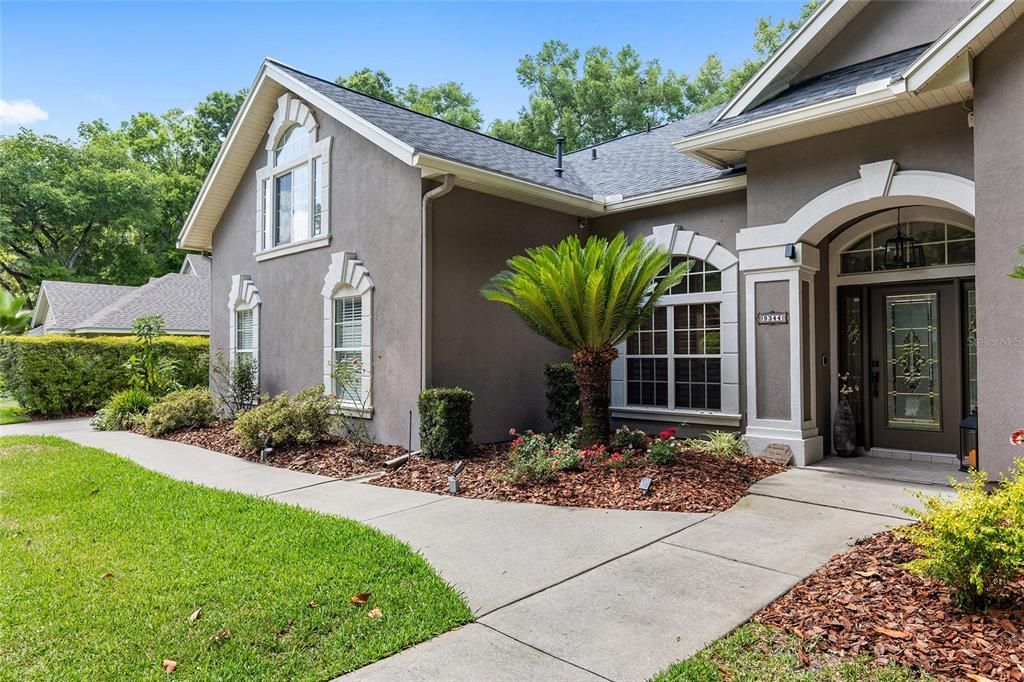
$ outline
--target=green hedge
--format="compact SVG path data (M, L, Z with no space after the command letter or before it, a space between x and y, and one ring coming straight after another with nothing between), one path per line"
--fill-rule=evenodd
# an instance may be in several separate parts
M424 456L445 459L456 459L468 456L472 448L472 430L471 411L474 395L469 390L454 388L433 388L425 390L419 396L418 404L420 419L420 432L421 450Z
M139 346L133 337L86 337L53 335L37 337L19 336L0 336L0 380L6 393L18 401L27 412L38 415L57 416L98 409L114 394L129 387L130 375L122 366ZM205 337L168 337L155 341L161 353L176 360L179 367L178 381L185 387L208 385L209 341Z
M556 433L568 433L581 425L580 406L580 393L576 378L573 363L557 363L546 365L545 370L547 408L547 415Z

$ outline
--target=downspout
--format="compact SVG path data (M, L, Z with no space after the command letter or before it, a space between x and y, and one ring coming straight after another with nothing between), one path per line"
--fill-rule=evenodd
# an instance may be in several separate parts
M430 243L431 205L434 200L443 196L454 188L455 174L445 174L441 185L425 193L422 197L420 235L421 314L420 325L420 391L429 387L430 313L430 294L429 290L430 272L429 264L430 254Z

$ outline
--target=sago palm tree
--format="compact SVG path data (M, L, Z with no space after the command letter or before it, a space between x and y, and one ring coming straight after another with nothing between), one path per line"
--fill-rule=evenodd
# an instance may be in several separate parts
M659 298L682 280L691 265L688 261L671 268L671 254L640 239L631 242L621 233L611 240L591 236L584 245L576 236L568 237L555 247L543 246L526 250L526 255L516 256L507 261L509 269L493 277L480 291L486 299L507 304L532 330L551 341L570 350L580 393L583 446L608 442L610 428L609 399L611 362L617 357L617 346L636 330L641 320L650 316Z
M27 300L24 296L17 296L6 290L0 289L0 334L21 334L28 330L32 315L31 311L25 308Z

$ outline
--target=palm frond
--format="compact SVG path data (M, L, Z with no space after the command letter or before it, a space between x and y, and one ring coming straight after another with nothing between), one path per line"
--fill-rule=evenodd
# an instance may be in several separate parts
M689 261L671 268L671 254L640 239L629 241L621 232L610 240L591 236L584 244L575 236L570 236L554 247L544 246L528 249L525 255L514 256L507 261L508 269L493 277L480 291L485 298L506 304L532 330L556 344L575 350L607 348L619 344L637 328L641 319L650 313L659 298L680 282L689 270Z

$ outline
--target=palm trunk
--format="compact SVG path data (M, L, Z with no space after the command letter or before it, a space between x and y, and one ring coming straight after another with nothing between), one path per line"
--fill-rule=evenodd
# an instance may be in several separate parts
M574 352L572 358L577 381L580 391L580 406L582 426L581 445L585 447L608 443L610 432L610 377L611 363L619 354L613 346L598 349L584 349Z

